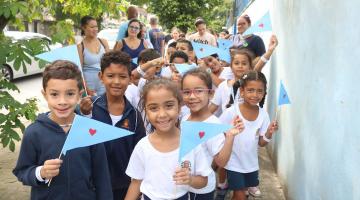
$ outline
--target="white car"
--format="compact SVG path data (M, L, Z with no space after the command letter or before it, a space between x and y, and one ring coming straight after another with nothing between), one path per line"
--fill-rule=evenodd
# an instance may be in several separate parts
M101 30L98 34L98 38L101 38L106 39L109 45L109 49L113 49L114 45L115 45L118 33L118 29L105 29Z
M5 78L11 81L14 79L18 78L35 74L42 73L44 69L39 67L39 63L33 58L35 57L31 57L31 64L26 65L27 72L26 75L23 71L22 65L19 70L15 70L13 66L13 62L8 63L4 63L0 73L2 73ZM50 49L46 49L46 51L48 51L57 48L62 47L62 45L58 43L54 44L51 44L51 39L48 37L42 34L30 32L10 31L4 31L5 36L9 37L11 38L13 42L15 42L19 40L28 40L32 39L39 38L43 39L49 42L49 45Z

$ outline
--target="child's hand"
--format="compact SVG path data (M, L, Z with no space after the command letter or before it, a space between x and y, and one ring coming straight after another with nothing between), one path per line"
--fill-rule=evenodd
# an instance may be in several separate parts
M278 43L278 41L276 35L272 35L270 39L270 42L268 48L269 50L273 50L277 47Z
M82 98L80 102L80 109L81 113L85 115L89 115L91 113L92 109L92 104L91 97L89 96Z
M234 127L228 131L226 132L226 136L235 136L243 131L245 128L243 121L241 120L239 116L236 116L233 120L233 125Z
M180 83L181 81L181 74L176 71L173 71L171 76L171 80L175 81L176 83Z
M156 68L158 68L164 65L165 61L163 57L159 57L159 58L154 59L150 61L151 65L152 66Z
M271 133L271 137L278 129L278 122L275 120L271 123L270 124L267 131L270 135Z
M173 177L173 179L177 185L190 185L191 183L191 178L190 167L183 167L181 168L177 168Z
M52 160L47 160L45 161L43 166L40 171L40 174L43 179L47 179L49 180L58 175L59 173L59 169L63 161L59 159L50 159Z

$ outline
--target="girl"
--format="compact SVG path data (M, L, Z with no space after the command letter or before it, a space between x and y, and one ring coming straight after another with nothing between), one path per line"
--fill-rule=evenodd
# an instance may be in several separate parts
M218 87L219 84L225 80L229 80L234 79L234 77L230 67L223 67L220 60L219 59L217 54L213 54L213 55L207 57L203 59L204 61L205 66L210 69L212 73L211 74L212 80L215 86Z
M180 132L178 125L178 119L182 98L179 90L177 86L169 80L160 78L152 81L145 85L142 92L141 101L142 108L145 112L146 116L152 127L153 132L142 139L136 146L131 156L126 173L132 180L127 194L125 200L137 200L141 192L145 200L154 199L178 199L183 200L188 199L187 191L189 186L196 188L203 188L207 183L207 176L212 172L206 160L202 149L198 148L190 153L182 159L183 163L182 168L178 168Z
M200 68L196 68L185 73L182 80L182 91L184 102L190 109L190 114L185 116L182 120L195 121L199 121L211 123L220 123L219 119L212 114L208 109L208 104L213 93L211 77L207 72ZM205 151L207 158L211 166L213 159L218 166L224 167L229 159L234 139L234 136L243 130L243 123L237 117L233 120L237 128L235 128L225 134L220 134L204 143L202 146ZM190 200L209 200L214 199L214 192L216 183L216 179L214 171L208 176L208 182L207 186L201 189L190 188Z
M118 41L115 45L114 50L120 50L127 53L131 56L132 59L137 58L141 51L147 48L149 48L144 40L145 39L141 39L141 31L142 27L141 22L137 19L133 19L129 21L128 26L127 32L125 34L125 38L120 41ZM132 63L132 70L136 68L136 64Z
M94 94L100 95L104 93L105 89L98 76L100 69L100 60L103 54L109 50L108 42L104 39L97 38L98 30L97 21L92 17L88 16L84 16L81 20L81 35L84 36L83 41L77 45L80 59L83 68L84 78L86 83L87 89L88 94Z
M276 121L274 121L270 124L269 116L265 110L257 105L261 102L259 101L264 101L266 93L267 83L265 76L261 72L249 71L240 78L234 86L235 89L240 87L240 96L244 99L243 103L235 103L221 115L220 120L224 123L231 123L231 121L235 116L239 116L244 122L245 128L242 134L235 136L233 148L229 161L225 167L227 174L229 189L234 191L232 199L241 200L246 200L246 191L248 187L254 187L259 184L258 173L259 168L257 151L258 145L262 147L266 145L271 139L278 127Z

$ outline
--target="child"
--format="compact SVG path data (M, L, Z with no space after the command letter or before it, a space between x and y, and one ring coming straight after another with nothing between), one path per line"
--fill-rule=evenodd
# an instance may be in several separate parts
M94 98L87 97L82 100L80 106L82 114L91 114L93 119L121 128L126 129L135 133L132 135L107 142L106 141L105 145L113 191L114 199L124 200L130 182L130 178L124 173L128 164L130 156L135 146L140 139L145 136L145 131L141 115L129 102L124 95L126 89L130 82L130 75L131 71L130 56L126 53L119 51L111 51L104 54L101 60L101 72L99 76L107 91L101 96Z
M188 55L190 62L189 64L193 63L197 63L196 60L196 59L193 47L190 41L185 39L181 39L177 40L176 46L176 50L178 51L182 51Z
M76 65L67 61L58 60L47 66L43 73L43 88L42 92L48 104L50 112L39 115L36 121L27 127L22 142L19 156L16 167L13 171L14 175L25 185L32 186L31 191L31 199L81 199L85 200L94 199L112 199L111 187L105 151L103 144L96 145L74 149L68 152L63 158L63 160L57 159L61 151L72 123L75 116L74 111L82 93L82 81L81 74ZM51 179L51 186L48 187L48 183Z
M261 72L249 71L242 76L236 84L234 84L234 89L238 89L235 87L240 87L240 96L244 99L243 103L235 103L221 115L220 120L224 123L231 123L231 121L235 116L239 116L244 122L245 128L242 134L235 136L235 138L232 153L228 162L225 167L227 174L229 189L234 191L233 195L233 199L240 200L246 200L246 195L245 193L248 187L255 187L259 185L258 174L259 167L257 151L258 145L262 147L266 145L270 140L278 127L276 121L273 121L270 125L269 117L266 111L258 106L259 102L264 100L266 92L267 84L266 78Z
M125 199L128 200L137 200L141 192L145 200L154 199L171 199L188 200L188 186L196 188L203 188L207 183L207 177L211 172L210 167L201 148L197 148L188 154L183 159L182 168L177 168L178 164L180 135L180 130L178 127L178 118L180 110L181 101L182 101L180 92L177 86L169 80L160 78L150 82L144 87L141 98L141 104L142 108L145 112L146 116L152 127L153 132L141 140L136 146L132 155L126 172L132 179L128 192Z
M211 97L213 93L211 77L207 72L200 68L196 68L185 73L182 80L182 91L184 102L190 109L191 114L185 116L182 120L195 121L199 121L211 123L221 123L220 120L209 111L208 106ZM214 160L217 165L223 168L229 160L235 135L242 131L243 125L239 118L235 118L235 122L238 129L234 129L225 134L221 134L209 140L202 145L204 149L210 166L213 160ZM205 188L199 189L190 188L190 194L191 200L209 200L214 199L214 194L216 183L216 179L214 171L208 176L208 183Z

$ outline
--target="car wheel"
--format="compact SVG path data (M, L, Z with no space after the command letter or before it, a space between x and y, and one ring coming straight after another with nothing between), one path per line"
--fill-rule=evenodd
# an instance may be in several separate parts
M13 79L13 73L11 68L7 65L3 65L1 69L1 73L3 77L9 81L12 81Z

